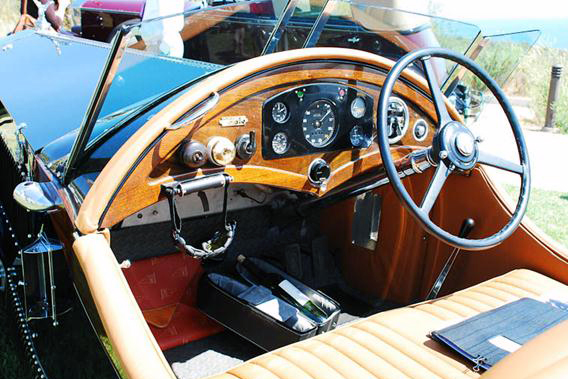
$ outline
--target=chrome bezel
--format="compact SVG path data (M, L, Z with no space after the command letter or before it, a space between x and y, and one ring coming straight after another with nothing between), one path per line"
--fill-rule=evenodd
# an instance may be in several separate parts
M271 112L271 116L274 122L278 123L279 124L283 124L287 122L289 120L290 116L290 112L288 107L284 102L278 101L272 107ZM284 119L280 120L276 119L275 115L275 111L276 107L280 104L284 106L285 111L285 115Z
M336 138L339 131L339 124L337 118L337 111L336 107L334 103L327 99L319 99L314 101L307 107L301 117L304 118L307 111L313 106L318 103L324 103L329 105L334 118L334 129L331 136L321 145L312 143L306 136L306 133L303 129L302 131L304 138L308 143L308 144L317 149L321 149L326 147L336 140ZM302 128L304 128L303 123L302 124Z
M417 142L421 142L425 140L427 137L429 133L429 129L428 124L424 119L419 119L414 123L412 133L414 138ZM425 133L423 137L419 138L416 135L416 129L419 124L423 124L425 127Z
M284 132L277 132L273 137L271 141L271 145L273 152L279 155L282 155L288 152L291 146L291 144L288 135ZM285 150L281 152L277 151L274 146L274 142L275 140L279 135L283 135L286 139L287 142Z
M364 98L357 96L352 101L350 105L350 112L353 117L357 119L361 119L365 114L367 110ZM354 111L355 103L358 101L362 102L362 112L360 115L356 115Z
M392 95L389 99L389 107L391 103L396 103L402 106L404 115L404 124L400 135L393 138L389 138L389 143L392 144L399 142L406 134L408 130L409 124L409 112L407 104L401 98L393 96ZM388 114L387 116L387 121L388 119Z

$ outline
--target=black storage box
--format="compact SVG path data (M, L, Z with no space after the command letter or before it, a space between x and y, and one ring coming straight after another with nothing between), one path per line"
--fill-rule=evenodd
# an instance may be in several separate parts
M335 328L340 312L339 306L331 299L325 295L306 286L275 267L261 260L249 258L264 271L277 273L283 276L303 292L307 294L314 303L324 310L328 317L324 323L317 324L306 316L293 306L271 294L269 290L252 282L248 273L241 265L237 265L237 271L250 283L246 284L239 281L223 275L213 273L202 277L198 294L198 307L211 318L263 349L268 351L309 338L315 335ZM250 295L256 296L259 292L262 299L258 302L250 301Z
M277 301L279 306L290 307L298 320L290 320L286 323L278 320L263 310L239 297L244 292L248 291L253 287L219 274L210 274L201 278L198 294L198 307L211 318L263 349L269 351L316 335L318 326L290 305L272 296L271 301ZM291 324L300 324L300 327L293 328Z
M289 275L283 271L261 259L251 257L246 259L248 259L264 272L267 273L275 273L280 275L291 283L303 293L307 295L313 303L326 313L328 319L323 323L319 323L317 334L320 334L332 330L336 327L340 313L340 306L332 299L326 295L307 286L305 284ZM242 264L237 264L237 270L241 276L251 284L256 285L253 278L247 270Z

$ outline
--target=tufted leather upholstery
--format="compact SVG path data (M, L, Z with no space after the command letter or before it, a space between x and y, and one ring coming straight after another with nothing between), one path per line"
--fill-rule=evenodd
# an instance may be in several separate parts
M479 374L471 370L471 365L429 338L428 334L432 331L523 297L543 297L568 298L568 286L529 270L516 270L507 274L437 300L380 313L325 334L264 354L211 379L399 379L417 378L426 379L445 379L478 378ZM482 376L491 375L492 369ZM499 367L502 373L508 368ZM508 357L512 358L523 349ZM562 324L558 327L568 328Z

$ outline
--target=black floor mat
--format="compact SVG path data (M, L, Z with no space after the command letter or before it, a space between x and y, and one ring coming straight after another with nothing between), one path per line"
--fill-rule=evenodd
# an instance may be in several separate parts
M233 367L256 356L263 354L264 351L241 337L229 331L225 331L216 335L165 351L164 354L171 366L174 372L179 379L194 379L203 378L224 372Z

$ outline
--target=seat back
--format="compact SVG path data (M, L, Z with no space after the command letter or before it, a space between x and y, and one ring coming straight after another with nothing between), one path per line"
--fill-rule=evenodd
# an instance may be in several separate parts
M509 355L481 376L480 379L503 379L507 378L522 379L564 379L568 377L568 321L564 321L525 344L520 349Z

